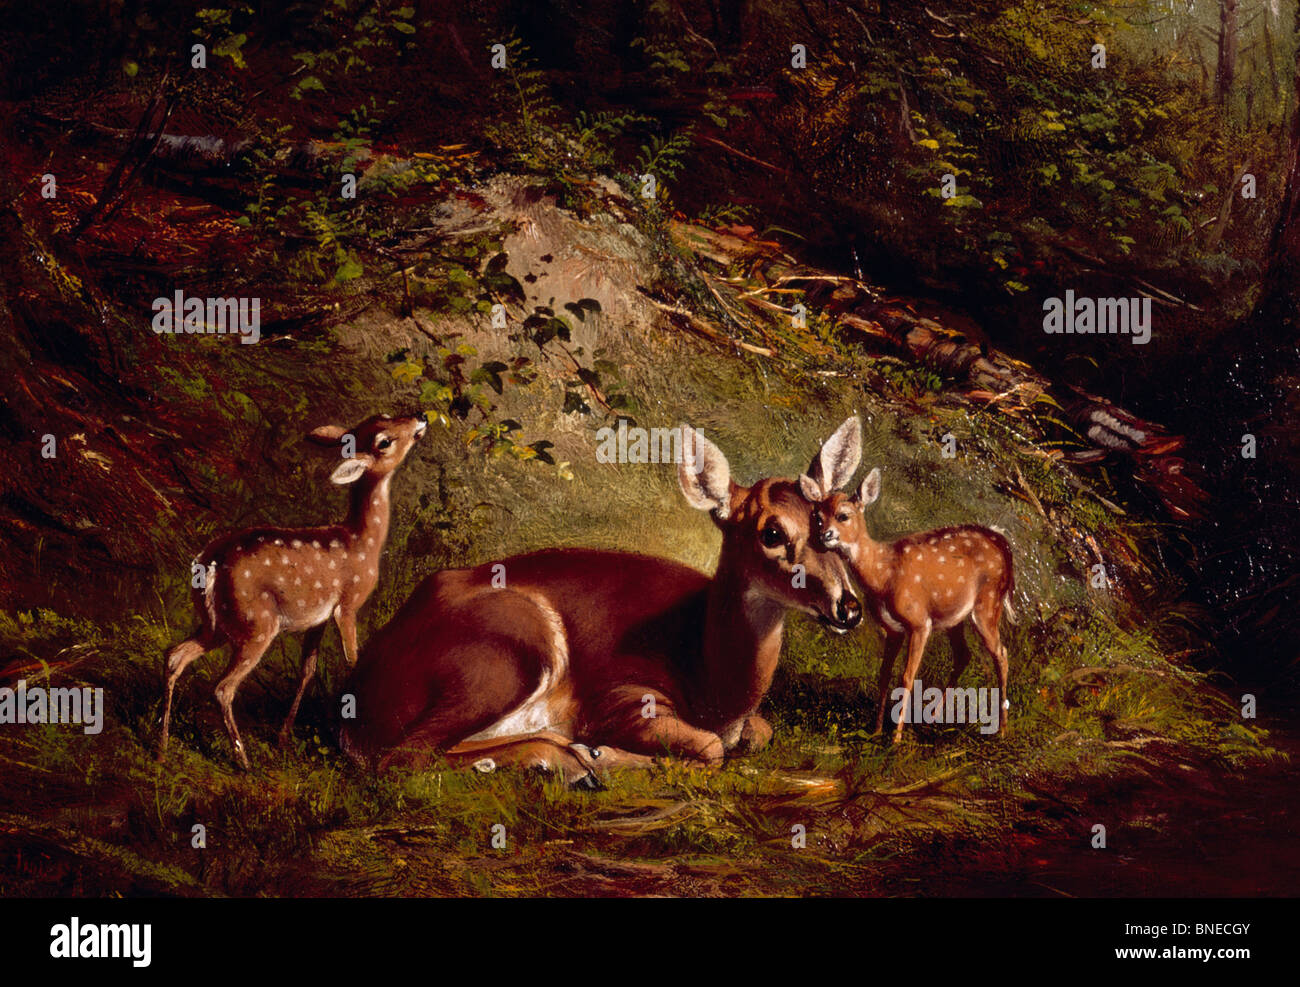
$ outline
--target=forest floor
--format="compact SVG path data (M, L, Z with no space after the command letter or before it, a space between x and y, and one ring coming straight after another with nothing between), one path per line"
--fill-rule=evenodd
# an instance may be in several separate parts
M39 560L79 601L0 613L0 681L104 687L111 715L99 736L51 725L0 729L0 895L1114 895L1291 894L1296 886L1294 733L1244 718L1222 679L1187 659L1209 653L1162 604L1177 593L1158 548L1163 525L1104 509L1074 486L1027 408L1009 420L900 359L862 352L821 318L795 333L785 317L731 323L752 332L747 348L703 339L746 287L742 270L712 270L673 239L667 221L634 217L622 192L572 209L527 181L499 178L450 192L440 178L370 214L406 267L386 270L378 252L347 286L308 291L309 256L275 269L287 297L300 282L313 310L344 312L300 336L283 327L256 349L213 338L160 339L140 324L112 323L130 382L167 414L208 423L177 440L206 499L139 473L140 461L88 445L89 479L63 481L87 510L120 505L83 526L156 553L135 563L136 584L107 567L60 571L56 552ZM866 630L841 641L795 619L780 673L763 709L777 730L769 749L713 770L666 760L651 771L608 777L604 791L574 791L528 772L423 771L365 775L334 748L331 698L340 688L337 643L328 634L320 685L307 697L293 748L279 752L264 742L288 705L298 642L279 640L236 701L255 771L236 772L211 692L222 662L208 658L180 686L170 759L154 762L162 651L188 628L187 561L209 535L241 523L303 523L339 509L315 464L301 464L298 438L328 414L352 422L379 404L420 406L439 427L395 480L396 513L380 589L366 610L363 641L429 571L557 543L636 548L708 569L717 550L713 528L683 505L669 472L597 464L591 435L620 408L655 426L690 419L724 446L741 476L792 475L846 413L864 414L867 451L890 481L874 522L878 536L968 520L1004 526L1016 552L1019 626L1009 631L1013 717L1009 734L987 737L970 727L918 727L896 748L867 736L880 643ZM118 219L141 237L246 236L210 205L154 194L134 198ZM1096 593L1087 576L1100 552L1112 561L1124 591ZM486 323L493 298L508 299L512 323L538 332L499 334ZM710 312L689 334L665 324L664 307ZM923 677L944 678L947 645L934 645ZM963 456L949 465L938 450L946 432L961 441ZM113 288L112 259L97 271L97 291ZM987 670L974 663L963 684L986 684Z

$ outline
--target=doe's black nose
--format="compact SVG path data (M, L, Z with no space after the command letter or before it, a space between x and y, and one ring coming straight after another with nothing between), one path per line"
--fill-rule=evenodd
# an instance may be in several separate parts
M845 593L836 604L836 618L843 625L847 627L855 627L862 619L862 610L860 602L855 595Z

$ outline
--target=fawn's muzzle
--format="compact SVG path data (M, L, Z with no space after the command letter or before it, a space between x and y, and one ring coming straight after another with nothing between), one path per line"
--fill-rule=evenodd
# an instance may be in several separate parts
M821 532L821 539L823 546L830 548L835 547L839 542L838 532L833 528L827 528Z

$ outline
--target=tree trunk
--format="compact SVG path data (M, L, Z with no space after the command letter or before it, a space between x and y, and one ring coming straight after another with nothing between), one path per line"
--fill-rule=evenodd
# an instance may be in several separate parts
M1216 96L1220 106L1225 105L1235 77L1237 56L1237 20L1238 0L1220 0L1220 26L1218 42L1218 59L1216 75Z
M1285 182L1279 209L1270 240L1269 254L1270 264L1263 281L1253 320L1262 332L1281 342L1292 342L1300 338L1300 253L1300 16L1296 20L1296 48L1290 124L1284 161Z

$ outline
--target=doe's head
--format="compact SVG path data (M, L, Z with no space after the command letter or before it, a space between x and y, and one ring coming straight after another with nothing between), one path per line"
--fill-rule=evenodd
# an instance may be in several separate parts
M336 425L321 426L309 433L308 439L318 445L329 448L340 448L345 454L350 452L333 472L330 478L332 482L342 485L351 484L368 474L377 478L390 474L400 465L427 427L427 421L418 417L390 417L376 414L349 430Z
M840 633L849 630L859 622L863 613L843 560L823 547L813 533L810 506L794 480L762 479L750 487L739 486L731 478L729 464L720 449L693 429L683 424L679 482L686 499L697 509L708 510L724 537L716 578L739 579L742 596L781 608L805 611Z

